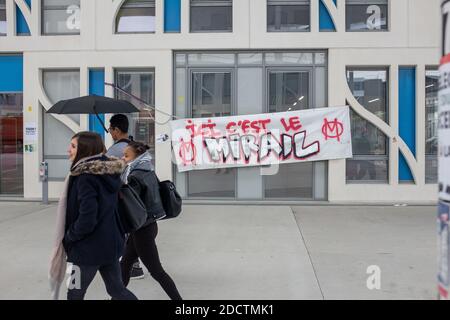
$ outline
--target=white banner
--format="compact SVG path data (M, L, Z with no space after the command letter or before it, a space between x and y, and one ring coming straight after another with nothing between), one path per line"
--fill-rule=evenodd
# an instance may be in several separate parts
M252 115L186 119L171 121L173 151L179 172L217 168L257 166L309 161L316 161L347 158L352 157L351 132L348 106Z

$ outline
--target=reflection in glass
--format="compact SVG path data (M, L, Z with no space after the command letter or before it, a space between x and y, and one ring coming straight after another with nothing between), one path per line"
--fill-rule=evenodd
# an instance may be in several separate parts
M56 103L61 100L70 99L75 98L80 96L80 72L77 70L44 70L42 74L43 76L43 84L45 92L47 96L52 104ZM73 120L78 124L80 123L80 114L68 114L67 116Z
M193 32L211 31L232 32L232 0L215 0L211 1L199 0L191 0L190 17L190 31Z
M386 31L388 28L388 0L372 0L363 2L360 0L346 0L346 31Z
M151 33L155 32L155 0L127 0L122 6L117 16L116 21L116 33Z
M204 72L206 73L195 72L192 76L192 113L193 117L210 117L227 116L231 115L231 73L214 73Z
M348 159L346 169L347 181L364 181L387 182L388 178L388 139L378 128L351 110L350 115L351 121L352 139L353 159ZM347 79L349 87L354 97L360 104L382 120L387 122L387 103L388 99L387 94L387 83L388 75L387 70L359 69L349 68L347 71Z
M278 71L269 73L269 112L282 112L287 111L300 110L309 108L309 72L290 72Z
M305 162L303 163L297 163L283 164L279 166L279 172L275 175L264 177L265 183L265 198L285 198L308 199L313 199L313 162Z
M346 169L346 175L348 181L368 181L387 182L388 178L388 160L347 160Z
M236 168L220 168L222 169L201 170L188 172L188 197L211 198L235 198L235 192Z
M139 113L127 114L129 121L129 134L133 136L134 140L142 142L146 144L150 147L150 152L152 156L152 162L155 166L155 125L154 120L155 114L154 110L140 103L135 99L121 92L116 92L116 94L119 99L128 100L141 110ZM149 70L118 70L116 73L116 82L119 87L125 91L145 101L149 106L154 107L155 105L155 93L154 72Z
M308 109L310 101L309 96L309 72L293 72L277 71L269 73L269 112L281 112ZM278 173L274 175L264 177L265 185L265 198L282 198L313 199L313 187L314 167L312 162L306 162L304 163L298 163L284 164L280 165Z
M286 32L292 31L296 32L303 31L310 31L310 1L308 0L287 1L273 0L268 0L267 13L267 30L270 32L275 32L279 31Z
M80 34L81 19L80 8L80 0L42 0L42 30L43 34Z
M192 118L216 117L227 116L231 115L231 73L220 72L216 73L207 73L194 72L192 76ZM201 170L188 172L188 193L189 197L235 197L235 192L236 168L221 168L223 169Z
M439 70L426 70L425 89L425 132L426 138L425 142L426 164L426 183L437 183L437 178L438 167L437 162L437 147L438 143L437 138L438 108Z
M17 195L23 195L23 115L22 111L23 107L23 98L22 94L10 94L0 93L0 194Z
M0 36L5 36L7 32L7 28L6 13L6 7L5 0L0 0Z

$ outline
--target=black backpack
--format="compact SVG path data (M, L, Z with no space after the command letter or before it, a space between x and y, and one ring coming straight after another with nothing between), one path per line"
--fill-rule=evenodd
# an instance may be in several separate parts
M160 182L158 178L159 185L159 189L162 202L166 215L162 220L174 218L180 214L182 210L182 201L181 197L177 191L175 186L173 182L169 180L164 181Z

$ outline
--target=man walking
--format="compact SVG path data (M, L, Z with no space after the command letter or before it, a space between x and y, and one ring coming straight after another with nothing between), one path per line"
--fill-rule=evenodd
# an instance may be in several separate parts
M110 126L108 130L114 140L114 144L108 149L106 155L116 157L121 159L124 154L124 150L130 142L129 135L128 136L129 122L127 116L121 114L117 114L112 116L110 120ZM143 270L140 266L139 260L135 260L131 273L130 279L140 279L144 278L144 274Z

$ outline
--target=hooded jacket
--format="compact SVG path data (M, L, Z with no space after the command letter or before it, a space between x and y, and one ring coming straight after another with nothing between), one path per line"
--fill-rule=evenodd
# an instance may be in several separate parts
M147 226L166 216L162 203L159 191L159 184L158 179L153 169L153 166L151 162L151 155L147 152L132 161L125 170L122 179L125 179L130 187L134 189L140 197L147 209L148 217L146 222L143 227Z
M65 233L63 244L68 256L67 261L79 265L103 265L117 262L123 251L124 237L118 216L117 208L118 194L121 184L120 175L124 167L123 162L119 160L100 155L78 164L72 169L68 188Z

